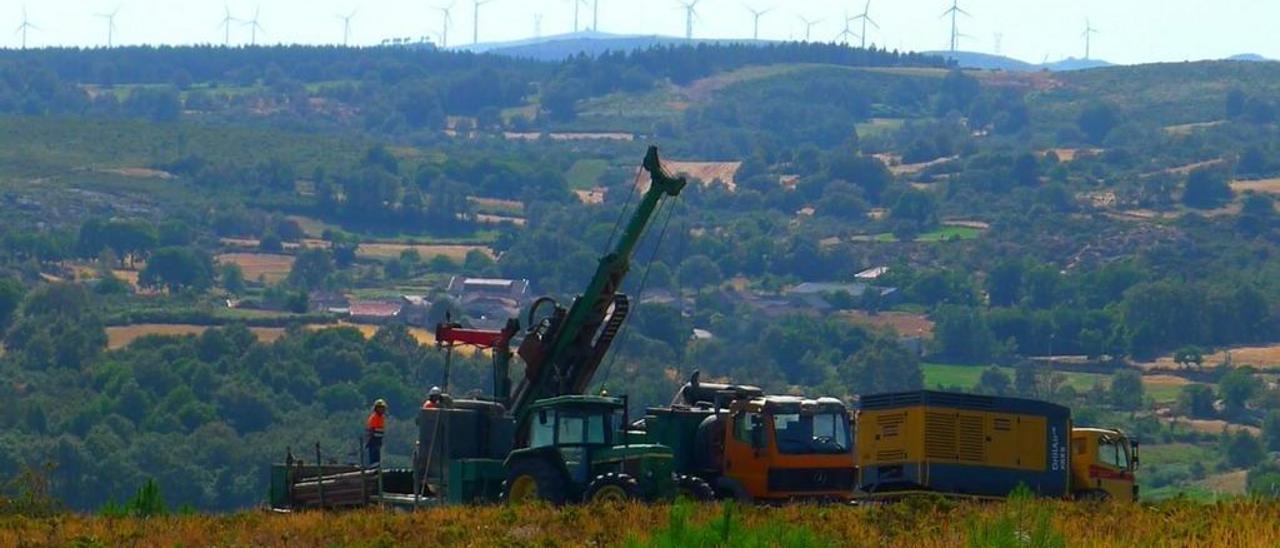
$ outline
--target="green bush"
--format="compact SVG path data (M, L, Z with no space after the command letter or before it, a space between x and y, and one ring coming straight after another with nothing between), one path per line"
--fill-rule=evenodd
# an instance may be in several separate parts
M168 508L158 485L154 479L149 479L138 490L131 499L122 505L111 502L104 506L100 512L103 516L114 517L160 517L168 514Z

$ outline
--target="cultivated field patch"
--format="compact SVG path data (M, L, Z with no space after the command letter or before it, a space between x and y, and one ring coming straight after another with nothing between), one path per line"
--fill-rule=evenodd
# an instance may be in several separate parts
M1210 128L1224 124L1225 120L1218 120L1217 121L1190 123L1166 126L1162 130L1171 135L1182 136L1190 135L1198 130Z
M516 200L507 200L472 196L467 198L468 202L475 208L480 210L512 215L521 215L524 210L524 203Z
M598 205L604 203L605 195L605 189L597 187L587 190L575 190L574 193L583 204L590 205Z
M884 153L874 155L894 176L914 176L933 166L947 163L958 159L958 156L954 156L939 158L925 162L906 164L902 163L902 159L901 155Z
M1103 149L1081 148L1054 148L1040 151L1038 155L1047 156L1049 152L1053 152L1061 162L1072 162L1081 157L1097 155L1104 151Z
M1237 470L1208 476L1196 484L1210 491L1227 495L1244 495L1247 490L1247 470Z
M1202 433L1215 435L1224 432L1233 433L1240 430L1246 431L1256 436L1261 436L1261 429L1254 426L1237 424L1218 419L1194 419L1182 417L1168 419L1170 418L1162 419L1163 422L1170 423L1179 427L1184 427Z
M1263 346L1236 347L1204 355L1203 367L1212 367L1228 361L1237 366L1249 365L1262 369L1280 369L1280 344ZM1149 370L1171 370L1184 369L1181 365L1175 363L1171 355L1162 357L1154 361L1136 364L1140 367Z
M423 259L430 259L437 256L444 256L455 261L463 261L468 253L474 250L480 251L491 257L496 257L489 247L472 245L432 244L407 244L384 242L376 243L362 243L359 247L357 253L361 258L382 260L397 258L405 251L416 250Z
M699 162L665 161L664 165L672 174L684 175L702 182L703 185L709 185L718 180L731 191L736 190L735 175L741 166L742 162ZM644 182L646 187L648 182L646 178Z
M211 327L207 326L180 324L138 324L127 326L112 326L106 328L108 340L108 348L113 350L125 347L139 338L150 335L167 336L182 336L202 334ZM286 333L284 328L254 327L249 329L261 342L270 343L282 337Z
M1240 193L1251 191L1268 194L1280 194L1280 178L1270 178L1272 179L1248 180L1241 180L1232 182L1231 187L1235 192Z
M269 283L275 283L287 277L292 268L294 261L294 257L286 255L259 253L226 253L216 256L217 263L231 263L240 266L247 280L257 280L261 279Z
M846 318L855 323L877 327L887 327L893 329L902 336L913 337L918 336L928 338L932 338L935 325L926 315L895 311L881 312L875 315L871 315L861 311L849 311L842 314Z

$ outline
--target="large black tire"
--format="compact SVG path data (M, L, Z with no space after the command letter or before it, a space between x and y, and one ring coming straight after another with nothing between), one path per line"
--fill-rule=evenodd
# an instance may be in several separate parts
M711 501L715 499L715 494L713 489L706 481L699 477L690 475L677 474L674 479L677 489L678 496L694 501L701 502Z
M526 504L537 499L555 505L561 505L566 501L567 483L559 469L551 463L543 459L520 459L512 464L507 473L507 479L503 482L501 499L507 504Z
M583 503L624 503L641 499L641 492L638 482L628 474L622 473L608 473L597 476L588 486L583 495Z

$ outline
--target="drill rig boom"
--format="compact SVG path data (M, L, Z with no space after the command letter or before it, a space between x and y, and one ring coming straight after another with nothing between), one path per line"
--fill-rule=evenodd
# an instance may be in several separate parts
M597 270L583 294L577 297L567 310L546 297L535 302L529 313L529 329L518 353L526 364L525 376L511 395L509 409L520 424L529 405L540 399L569 394L583 394L629 312L629 300L619 292L640 239L664 196L677 197L686 184L686 179L673 177L662 167L656 147L649 147L642 168L650 174L650 184L614 249L600 260ZM537 323L533 322L536 312L547 303L554 307L550 315Z

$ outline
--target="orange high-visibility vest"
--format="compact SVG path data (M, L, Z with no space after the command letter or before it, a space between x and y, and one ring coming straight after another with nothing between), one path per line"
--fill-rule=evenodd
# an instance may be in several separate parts
M371 413L367 420L367 429L371 437L380 438L384 435L385 429L385 414L380 414L376 412Z

